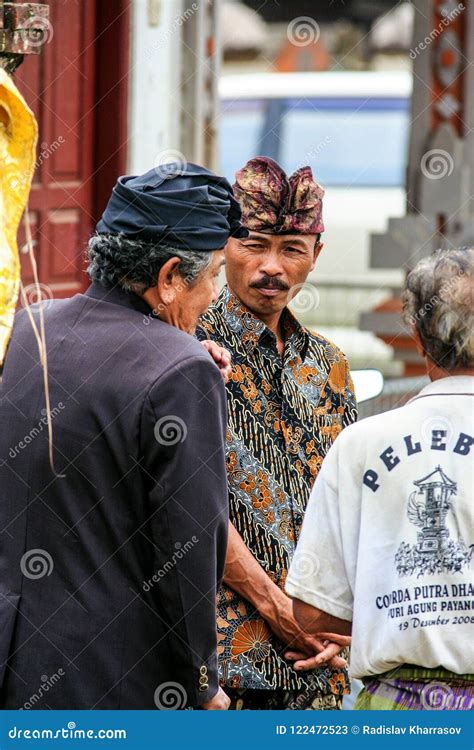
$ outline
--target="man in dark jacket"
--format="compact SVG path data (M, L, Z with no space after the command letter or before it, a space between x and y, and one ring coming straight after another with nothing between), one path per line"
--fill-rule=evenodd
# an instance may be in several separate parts
M216 278L224 259L222 250L230 234L242 234L239 211L227 181L191 164L119 179L96 234L89 243L89 273L93 283L85 293L44 305L50 404L46 406L42 366L33 329L25 311L18 313L8 351L0 391L0 708L72 709L227 708L228 700L217 683L215 599L224 564L228 515L224 445L226 406L223 378L208 353L192 336L199 316L217 295ZM39 310L33 307L33 321L39 322Z

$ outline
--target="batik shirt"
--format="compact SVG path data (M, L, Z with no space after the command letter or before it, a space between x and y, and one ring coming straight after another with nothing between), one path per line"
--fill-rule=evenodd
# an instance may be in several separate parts
M232 358L232 374L227 387L228 402L227 461L231 520L254 556L273 581L282 589L298 538L309 494L326 452L342 428L356 419L356 406L347 361L339 350L325 338L302 327L287 309L282 320L285 343L283 358L278 352L275 335L225 287L216 303L203 318L197 336L201 339L210 338L230 351ZM298 674L284 657L287 647L272 634L269 627L250 603L223 584L218 597L218 651L222 684L234 687L295 690L342 694L349 687L346 672L327 668Z

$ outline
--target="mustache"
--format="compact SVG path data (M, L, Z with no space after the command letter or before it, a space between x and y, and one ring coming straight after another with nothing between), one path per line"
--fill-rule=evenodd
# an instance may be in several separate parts
M250 287L258 289L263 288L279 290L284 291L288 291L289 287L287 284L277 277L272 277L264 276L263 278L250 284Z

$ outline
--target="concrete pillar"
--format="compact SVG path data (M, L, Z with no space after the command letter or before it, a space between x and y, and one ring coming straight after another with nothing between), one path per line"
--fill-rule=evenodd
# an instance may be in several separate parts
M134 0L133 4L131 69L130 76L130 143L128 171L132 173L142 172L171 160L197 162L215 169L216 157L216 120L218 108L217 88L220 48L218 36L218 0L205 2L189 0Z

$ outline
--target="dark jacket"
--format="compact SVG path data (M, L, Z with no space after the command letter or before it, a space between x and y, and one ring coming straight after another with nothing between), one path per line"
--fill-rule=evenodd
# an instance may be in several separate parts
M225 459L226 400L223 379L207 352L190 336L150 316L150 309L139 297L93 284L85 294L46 303L45 317L55 465L56 477L49 464L43 376L33 331L24 310L17 315L0 388L0 708L105 709L198 706L217 691L215 596L224 566L228 516Z

